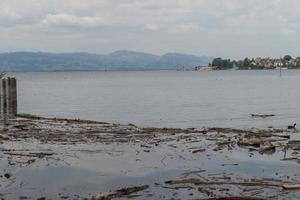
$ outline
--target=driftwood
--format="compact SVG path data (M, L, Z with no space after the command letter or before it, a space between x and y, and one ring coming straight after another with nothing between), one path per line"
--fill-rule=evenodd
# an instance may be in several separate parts
M62 118L58 118L44 117L35 115L20 113L21 114L17 114L16 117L28 119L35 120L46 120L61 121L77 123L81 123L94 124L110 124L106 122L102 122L91 120L74 119Z
M197 149L195 150L192 151L193 154L206 151L205 149Z
M288 145L300 145L300 140L292 140L288 142Z
M283 189L289 190L300 189L300 184L285 184L281 187L283 187Z
M278 183L267 181L261 181L243 182L223 181L202 181L199 179L183 179L179 180L174 180L166 181L165 183L170 185L183 184L205 185L236 185L243 186L262 187L276 187L281 188L285 190L300 190L300 183ZM224 198L226 197L221 197Z
M175 180L167 181L164 183L171 185L182 184L186 184L205 185L233 185L248 186L252 186L271 187L283 187L282 184L275 183L271 182L241 182L223 181L202 181L199 179L183 179L179 180Z
M259 151L260 153L264 153L268 152L273 153L276 151L276 147L273 145L272 144L270 141L266 141L261 145L260 146Z
M32 139L53 144L60 144L60 143L73 145L79 143L89 144L98 143L102 143L109 144L121 142L140 144L139 148L136 152L155 150L160 148L159 144L165 143L170 147L189 152L195 155L202 152L207 151L207 156L212 155L211 150L217 151L229 148L225 155L229 155L231 151L240 150L239 148L255 149L261 153L274 152L275 148L279 150L287 150L287 148L300 148L300 141L295 140L289 141L290 137L285 129L256 129L212 128L195 129L165 128L147 128L137 127L132 124L126 125L121 125L83 120L74 120L58 118L45 118L34 116L18 115L23 117L15 120L14 123L7 127L7 131L0 132L0 141L1 143L10 136L14 141ZM272 188L278 191L293 189L299 189L299 185L295 184L291 182L263 180L252 180L226 179L225 175L222 177L204 177L196 171L184 174L184 180L167 181L165 186L172 188L180 188L184 187L201 188L204 193L207 188L212 191L212 195L206 197L212 197L216 195L230 195L231 189L218 191L218 193L214 194L212 187L220 187L224 190L226 186L233 186L234 189L239 188L248 189L248 187L263 190L268 195L268 189ZM23 166L27 166L39 158L56 155L61 155L54 152L45 152L37 148L37 150L23 151L25 150L8 151L0 150L8 158L7 160L13 164L21 163ZM104 200L116 198L126 198L131 194L135 195L135 193L144 190L149 186L142 185L138 185L109 192L101 193L93 197L94 200ZM242 199L257 200L251 192L244 194L237 194L245 197L221 197L215 199ZM176 150L173 154L161 155L161 163L166 166L165 159L178 153ZM190 174L194 174L194 178L199 177L199 179L187 179ZM183 154L177 154L183 159ZM223 166L230 164L223 164L217 164ZM250 157L256 154L250 153ZM288 153L286 156L293 156ZM25 157L29 157L27 162ZM232 172L234 178L234 169ZM231 165L238 165L238 163Z
M215 127L213 128L208 128L207 131L208 132L226 133L234 133L241 134L252 133L256 133L251 130L247 130L232 128L221 128Z
M180 128L157 128L149 127L147 128L142 128L142 133L157 133L170 134L187 133L185 134L192 133L200 133L205 134L208 132L205 130L200 130L193 128L184 129Z
M287 144L287 146L293 149L294 150L300 150L300 140L291 140L293 141L289 141Z
M269 152L274 153L276 149L276 147L270 142L275 141L279 141L277 140L271 139L267 138L267 139L260 137L253 137L255 136L250 137L246 136L248 137L243 137L238 141L238 145L241 146L247 146L247 147L251 146L259 148L258 150L260 153L264 153ZM278 140L281 141L281 139Z
M0 140L10 140L11 138L6 134L0 133Z
M241 146L249 146L260 147L260 145L262 145L265 141L261 138L253 136L249 137L241 137L238 142L238 145Z
M280 160L282 161L287 161L298 160L298 158L296 157L287 157L289 158L284 158Z
M273 135L271 134L279 133L283 133L286 131L283 129L246 129L228 128L223 128L214 127L210 128L206 128L207 132L214 132L228 134L232 134L232 133L241 135L242 134L250 134L253 136L266 137L270 137ZM274 136L276 136L275 134Z
M110 200L114 198L118 198L134 193L144 190L150 187L147 185L137 185L135 186L131 186L126 188L122 188L111 192L107 192L101 193L93 197L92 196L92 200Z
M42 158L47 156L51 156L55 154L54 153L50 153L38 152L22 153L14 152L5 152L5 154L13 156L18 156L31 157L35 157Z
M251 114L251 117L256 118L262 118L273 117L276 115L272 114Z
M252 197L236 196L229 196L227 197L217 197L205 199L203 200L267 200L266 198L256 197Z

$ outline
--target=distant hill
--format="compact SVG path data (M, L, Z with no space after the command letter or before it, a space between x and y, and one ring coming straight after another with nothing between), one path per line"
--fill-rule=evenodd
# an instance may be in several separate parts
M53 71L76 70L144 70L167 69L181 69L185 66L205 65L212 61L212 57L202 56L198 57L198 56L174 53L170 53L160 56L139 52L121 50L108 54L102 55L87 53L57 53L31 52L24 52L4 53L0 54L0 70L5 71Z

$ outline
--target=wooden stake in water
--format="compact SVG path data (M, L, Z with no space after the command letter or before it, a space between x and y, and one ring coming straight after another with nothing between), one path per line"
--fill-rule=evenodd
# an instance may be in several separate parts
M7 100L8 98L7 103L7 108L8 106L7 113L10 118L12 115L12 80L9 76L7 79Z
M11 78L12 88L12 115L14 118L17 114L17 83L16 78Z
M0 79L0 117L2 120L3 116L3 109L2 100L3 96L2 91L2 79Z
M7 79L2 79L2 85L3 101L3 121L5 127L7 123Z

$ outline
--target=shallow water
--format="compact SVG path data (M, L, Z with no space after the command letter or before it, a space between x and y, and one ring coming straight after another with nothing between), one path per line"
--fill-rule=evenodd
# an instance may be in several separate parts
M179 179L186 172L201 170L205 169L199 175L206 178L229 176L233 179L267 178L284 180L288 181L292 179L295 181L300 179L299 163L295 162L280 161L284 154L279 152L275 155L261 155L256 152L251 158L250 153L247 149L239 151L225 151L221 153L208 150L204 153L194 154L186 147L203 147L203 142L190 143L171 141L152 147L150 152L144 152L139 144L120 144L100 145L86 144L59 146L48 144L43 144L43 149L54 149L59 160L54 159L43 159L28 167L21 168L16 171L11 171L13 175L12 183L6 181L7 186L2 185L0 192L4 193L7 199L17 199L21 196L25 196L30 199L34 199L45 196L48 199L57 199L68 196L71 199L78 199L89 198L93 195L99 192L104 192L131 185L144 184L150 185L149 189L138 194L143 195L135 199L169 199L173 197L184 199L190 199L191 192L195 195L201 195L201 192L191 191L188 189L175 190L161 187L165 181L170 180ZM6 144L5 147L16 147L15 144ZM290 195L300 195L297 191L290 193ZM26 143L16 145L23 147ZM271 192L267 195L277 195ZM172 147L175 143L177 148Z
M192 72L176 71L114 72L52 72L30 73L19 73L13 74L18 78L19 112L48 116L79 118L121 123L134 123L141 126L170 127L201 127L205 126L236 127L246 128L253 127L284 127L295 122L300 122L300 94L298 90L300 83L300 70L289 70L283 71L283 76L279 78L279 71L269 71L210 71ZM250 113L275 114L275 117L263 119L251 118Z
M297 90L300 80L300 71L284 71L283 77L279 77L277 71L236 71L190 72L159 71L157 72L62 72L40 73L15 73L18 79L19 107L19 112L48 116L79 118L121 123L133 123L143 126L194 127L208 126L239 127L284 127L299 119L300 94ZM247 149L217 152L210 150L204 141L190 143L175 141L165 142L157 146L152 145L149 152L144 151L140 144L84 144L70 145L42 144L36 141L3 143L2 148L10 149L17 148L23 149L30 148L55 150L55 156L41 159L26 167L11 166L5 158L0 161L1 173L10 172L13 176L10 180L0 179L1 192L8 199L18 199L21 195L33 199L44 196L48 199L62 199L67 196L71 199L79 199L88 198L97 193L137 184L150 184L150 189L138 193L143 195L135 199L169 199L173 197L179 199L192 199L191 194L200 199L203 193L196 190L184 189L177 190L164 188L161 184L168 180L182 178L185 172L204 169L200 176L211 178L225 175L234 178L246 179L253 178L271 178L287 181L291 179L296 182L300 180L299 164L295 161L281 161L285 154L277 150L276 154L270 155L266 154L262 155L257 152L251 152ZM265 119L251 118L250 113L274 114L277 116ZM208 149L200 154L191 153L191 147ZM298 199L300 194L297 190L288 194L291 199ZM293 140L299 140L299 134L291 134ZM269 191L268 196L272 195L276 196L276 191ZM221 174L212 176L209 174ZM232 191L238 190L233 187Z

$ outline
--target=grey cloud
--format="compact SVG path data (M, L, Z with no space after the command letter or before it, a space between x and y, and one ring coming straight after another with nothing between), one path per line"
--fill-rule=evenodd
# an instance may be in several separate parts
M42 50L59 51L86 50L100 53L118 49L144 50L154 53L162 53L166 51L175 51L216 56L238 56L263 54L271 56L281 54L285 50L291 48L291 53L300 54L300 50L296 49L293 41L299 41L297 35L300 31L300 14L298 10L300 4L299 0L170 0L34 0L0 0L0 29L2 36L0 40L3 45L1 51L38 49ZM273 48L272 42L282 44L282 51ZM265 44L271 48L262 46L262 39L266 39ZM219 46L220 42L226 46ZM236 43L242 44L237 47ZM51 32L51 36L46 34Z
M75 27L90 28L94 28L104 26L105 24L104 20L98 17L84 16L83 17L74 15L66 14L50 14L46 16L46 17L42 22L43 25L55 26L62 27Z

